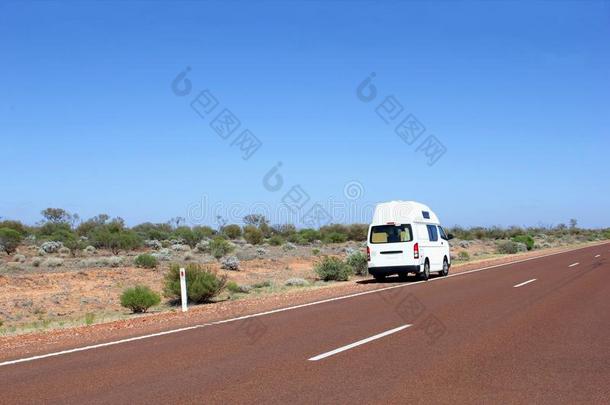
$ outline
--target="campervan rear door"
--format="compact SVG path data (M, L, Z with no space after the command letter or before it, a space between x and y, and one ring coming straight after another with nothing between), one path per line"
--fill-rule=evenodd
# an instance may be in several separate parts
M371 226L369 234L369 246L371 258L370 267L387 267L409 265L413 260L413 238L412 229L410 224L402 224L398 225L390 224L383 225Z

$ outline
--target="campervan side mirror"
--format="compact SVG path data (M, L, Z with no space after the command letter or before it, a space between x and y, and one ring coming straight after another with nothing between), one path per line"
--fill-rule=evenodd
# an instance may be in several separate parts
M447 235L447 240L450 240L454 238L454 235L450 233Z

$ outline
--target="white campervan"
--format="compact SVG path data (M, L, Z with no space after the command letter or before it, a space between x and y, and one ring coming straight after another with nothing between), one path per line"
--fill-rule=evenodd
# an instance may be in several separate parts
M447 235L441 226L437 216L428 206L414 201L392 201L377 205L368 233L367 251L369 272L378 280L382 280L388 275L397 274L404 277L409 273L416 273L420 279L427 280L432 272L436 271L444 277L448 274L451 263L449 241L453 236Z

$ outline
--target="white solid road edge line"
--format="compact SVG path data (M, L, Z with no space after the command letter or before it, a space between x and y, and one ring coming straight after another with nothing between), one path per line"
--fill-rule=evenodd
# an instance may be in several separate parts
M569 265L568 267L573 267L579 265L579 262L575 262L575 263Z
M533 282L537 280L538 279L533 279L526 281L519 284L512 286L515 288L517 288L528 284Z
M572 249L519 260L508 263L499 264L448 275L449 276L435 278L424 281L419 281L391 286L337 297L267 311L213 322L201 324L145 335L77 348L41 355L18 359L4 362L0 362L0 367L72 353L110 346L176 333L221 324L278 313L325 303L347 299L364 295L372 294L397 288L403 288L423 283L428 283L460 276L498 268L529 261L543 258L567 253L593 247L591 246L585 246Z
M413 325L407 324L402 326L386 331L364 339L358 341L350 344L333 350L313 357L308 359L310 361L317 361L325 358L339 353L353 348L367 343L372 341L389 335L398 332Z

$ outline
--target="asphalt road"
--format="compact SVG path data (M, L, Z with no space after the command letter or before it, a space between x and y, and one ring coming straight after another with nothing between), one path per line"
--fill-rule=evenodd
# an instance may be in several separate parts
M606 244L428 282L387 284L390 289L137 341L0 366L0 403L200 403L394 403L417 402L448 403L610 403L610 244Z

